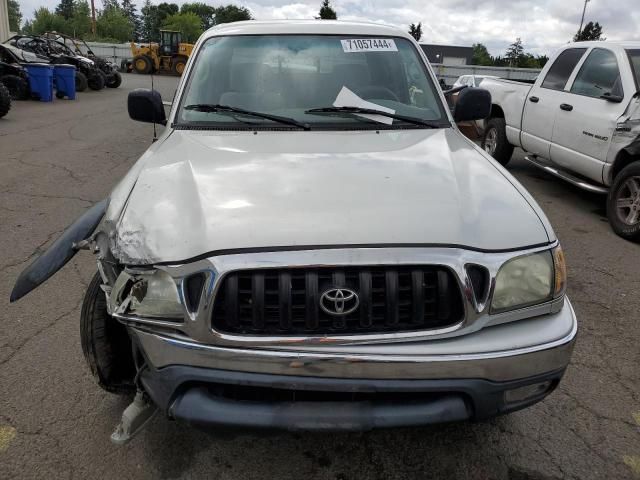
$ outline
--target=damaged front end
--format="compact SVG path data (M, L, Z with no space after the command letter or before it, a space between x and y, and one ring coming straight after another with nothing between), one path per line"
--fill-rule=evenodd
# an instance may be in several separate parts
M178 322L182 321L184 312L178 291L179 287L171 276L161 270L151 269L125 269L118 277L110 292L108 300L109 314L117 316L131 314L135 315L141 319L145 318Z
M603 181L608 186L612 185L615 175L626 165L628 160L640 157L640 91L632 99L624 113L618 121L611 139L611 144L607 156L607 161L603 175Z
M98 226L106 211L110 200L106 199L99 202L89 209L64 231L60 237L54 241L52 245L20 274L15 284L10 297L10 302L15 302L42 284L71 260L80 249L88 248L91 236Z
M82 349L88 365L98 384L107 392L130 395L136 393L133 402L124 411L120 422L110 439L117 444L126 443L148 423L158 410L145 392L139 380L139 376L146 366L144 358L131 340L126 325L126 317L133 314L142 321L149 319L158 324L169 322L181 322L184 316L184 310L176 281L162 270L141 266L128 268L112 254L117 222L108 219L109 199L105 199L90 208L74 222L34 261L18 276L10 297L11 303L19 300L42 284L72 259L79 250L88 250L96 255L98 271L88 286L82 306L80 327Z

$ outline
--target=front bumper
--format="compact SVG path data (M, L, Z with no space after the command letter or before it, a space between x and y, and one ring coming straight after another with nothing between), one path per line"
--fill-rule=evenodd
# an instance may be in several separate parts
M469 335L447 339L400 344L321 346L301 346L295 349L233 348L211 346L134 328L130 332L150 367L142 372L141 381L156 404L171 417L197 424L216 425L220 424L298 429L356 429L425 424L468 419L481 419L525 407L540 400L553 390L560 380L569 361L577 333L577 321L570 303L567 299L564 306L558 313L488 328ZM515 400L507 401L505 393L533 385L528 396L514 395Z

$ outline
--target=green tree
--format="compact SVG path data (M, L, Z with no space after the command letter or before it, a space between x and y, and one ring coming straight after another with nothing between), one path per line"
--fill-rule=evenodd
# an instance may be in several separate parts
M138 40L141 34L141 21L137 13L135 3L131 0L122 0L122 4L121 8L124 15L128 20L132 28L133 36L133 40Z
M416 41L420 41L420 40L422 36L422 28L421 23L420 21L417 25L412 23L409 27L409 31L408 33L413 36Z
M473 50L472 65L490 66L494 65L494 62L485 45L477 43L472 46Z
M214 25L214 21L216 9L213 7L204 3L197 2L193 3L186 3L181 6L180 13L194 13L200 18L201 22L201 29L206 30Z
M510 45L506 52L505 57L508 62L510 67L518 67L522 60L524 49L521 38L518 37L515 42Z
M215 13L214 24L218 24L229 23L239 21L252 20L252 16L250 11L246 7L241 7L231 4L225 6L219 7L215 9Z
M30 29L32 34L39 35L48 31L58 31L66 33L67 29L66 19L63 16L53 13L45 7L41 7L34 12L34 17Z
M16 0L7 0L7 4L9 21L9 30L13 32L19 32L22 20L22 14L20 8L19 2Z
M524 68L539 68L539 63L536 57L530 53L524 53L520 58L518 64L519 67Z
M606 40L602 35L602 26L597 22L590 22L585 25L583 29L576 34L573 39L574 42L586 41L595 40Z
M154 5L148 0L146 0L141 10L142 16L140 40L158 42L160 36L159 31L168 16L176 14L179 12L179 8L177 4L162 3L158 5Z
M173 30L181 32L183 41L191 43L195 42L202 33L201 20L199 16L192 12L185 13L179 13L168 16L163 23L163 29Z
M160 19L162 23L166 17L179 13L179 8L177 4L163 2L158 5L158 10Z
M75 10L75 0L61 0L57 6L55 10L55 14L61 16L66 20L71 18L74 14Z
M121 10L121 7L117 0L102 0L103 10L104 11L106 11L112 9L117 10Z
M110 40L118 42L124 42L132 39L133 29L129 21L120 8L115 8L111 7L100 12L96 22L96 29L97 37L104 40Z
M66 27L68 31L63 32L76 37L83 38L90 34L91 30L90 8L87 0L77 0L73 15L70 19L66 21Z
M151 4L150 0L146 0L141 10L141 31L140 40L149 41L157 40L158 30L159 30L158 13L158 6Z
M330 0L323 0L321 7L319 11L319 18L322 19L337 20L337 14L330 4Z
M538 68L543 68L546 64L548 62L549 58L547 55L538 55L536 58L538 64Z

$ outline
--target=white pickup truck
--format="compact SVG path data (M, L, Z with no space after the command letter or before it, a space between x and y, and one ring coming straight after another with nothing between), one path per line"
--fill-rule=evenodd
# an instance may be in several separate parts
M526 159L535 165L586 190L608 194L607 207L608 218L614 231L624 238L640 242L640 42L581 42L569 44L558 51L545 67L532 85L515 81L487 78L480 85L492 94L492 115L486 120L482 147L504 166L510 161L514 146L521 147L527 154Z

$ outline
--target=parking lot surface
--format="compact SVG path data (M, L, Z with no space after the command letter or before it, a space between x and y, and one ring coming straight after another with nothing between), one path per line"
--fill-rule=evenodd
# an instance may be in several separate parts
M0 121L0 399L0 478L214 478L237 479L294 478L347 480L362 479L604 479L640 479L640 246L615 237L606 220L603 197L587 194L527 166L518 151L509 168L545 209L564 247L569 265L569 294L580 320L580 332L573 360L559 389L535 407L487 422L344 434L296 434L230 430L202 432L159 416L130 444L119 448L108 440L129 400L102 392L94 382L82 356L79 335L79 316L83 292L96 269L92 256L84 251L45 284L14 305L7 302L18 273L84 210L104 197L151 142L153 127L128 120L125 95L134 88L150 86L150 78L126 74L121 89L79 94L77 101L56 101L52 104L16 102L10 114ZM166 101L171 99L177 79L158 76L154 81Z

